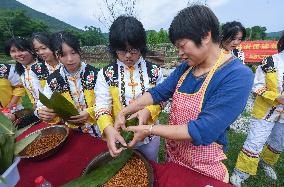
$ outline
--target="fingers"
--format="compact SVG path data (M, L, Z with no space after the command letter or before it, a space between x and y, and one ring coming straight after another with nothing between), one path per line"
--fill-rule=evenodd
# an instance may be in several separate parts
M133 114L128 117L128 120L138 117L138 113L135 113Z

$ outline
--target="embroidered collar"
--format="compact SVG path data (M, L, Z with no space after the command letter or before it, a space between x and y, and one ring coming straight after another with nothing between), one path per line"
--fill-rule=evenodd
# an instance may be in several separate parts
M117 61L120 66L119 67L120 76L121 80L120 85L121 83L121 88L120 93L122 101L123 106L125 107L127 106L126 102L125 93L125 79L124 74L125 69L128 69L130 73L130 83L127 85L130 86L131 86L132 94L132 100L134 100L136 98L135 87L136 86L139 84L134 82L136 81L133 78L134 73L136 69L135 67L138 67L140 76L140 82L142 94L145 92L145 88L143 74L141 62L142 61L141 59L143 58L141 58L135 63L134 68L130 68L123 63L118 60L119 61Z

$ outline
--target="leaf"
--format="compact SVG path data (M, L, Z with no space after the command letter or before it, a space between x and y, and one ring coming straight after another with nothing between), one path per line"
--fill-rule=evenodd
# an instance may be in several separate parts
M8 118L0 111L0 134L4 134L13 135L15 132L15 127L10 119Z
M134 133L130 131L126 131L122 130L120 134L124 139L126 143L128 143L133 139L134 135ZM128 120L127 120L125 124L126 127L132 126L136 126L140 123L139 122L138 118L133 118ZM126 147L124 146L123 146L119 141L117 144L116 142L116 146L117 148Z
M16 131L15 136L17 137L27 130L36 123L38 123L36 122L34 123L33 123L27 126Z
M53 109L52 103L43 93L39 92L39 99L41 103L45 106L50 109Z
M102 164L94 170L85 176L80 177L62 186L70 187L89 186L95 187L98 187L102 185L112 178L126 163L131 157L133 153L132 150L124 150L118 157L114 158L107 162Z
M17 142L16 142L15 146L14 155L17 155L23 150L33 141L42 133L40 132L38 132L33 134L29 136L28 136Z
M71 103L63 96L57 92L54 92L51 97L51 101L52 101L55 112L62 118L65 120L67 120L72 116L78 115L79 113L72 103Z
M64 120L66 121L67 120L72 116L78 115L79 113L72 103L69 102L66 98L56 91L54 91L50 99L47 98L44 94L40 93L39 98L42 103L43 104L48 108L50 108L54 110L56 114Z
M3 134L5 135L1 135L5 138L5 143L4 145L0 147L1 154L0 163L0 173L2 173L7 170L6 169L10 167L10 166L13 162L14 155L15 139L15 135L11 135Z
M7 180L6 182L5 178L3 178L0 174L0 185L2 183L3 184L7 184Z

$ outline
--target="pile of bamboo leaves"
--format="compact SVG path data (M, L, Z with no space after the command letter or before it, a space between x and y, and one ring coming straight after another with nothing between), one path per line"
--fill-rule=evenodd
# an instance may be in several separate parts
M24 128L17 130L17 129L10 119L8 119L1 111L0 113L0 174L2 175L12 164L15 156L17 155L28 145L36 138L37 138L40 133L36 133L30 136L26 137L21 140L17 142L16 143L16 138L25 131L33 125L33 124ZM1 183L1 178L0 181Z

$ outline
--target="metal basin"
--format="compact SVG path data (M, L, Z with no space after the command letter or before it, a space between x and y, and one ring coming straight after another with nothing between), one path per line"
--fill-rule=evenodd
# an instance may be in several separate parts
M28 156L24 155L23 154L27 148L26 148L19 154L21 158L25 159L36 160L41 160L50 156L54 154L61 149L64 144L66 141L69 133L69 129L64 125L53 125L55 126L51 126L40 129L26 136L29 136L35 133L40 132L40 134L35 140L40 138L43 136L51 134L62 134L64 137L55 147L43 153L36 155L32 156Z

